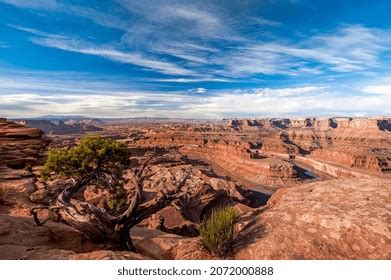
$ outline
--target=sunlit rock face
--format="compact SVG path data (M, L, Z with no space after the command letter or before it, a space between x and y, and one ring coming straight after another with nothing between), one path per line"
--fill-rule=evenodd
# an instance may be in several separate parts
M317 182L306 184L293 188L277 190L269 201L265 211L250 218L246 221L250 226L244 229L238 247L237 259L390 259L390 238L389 223L390 211L387 207L391 190L391 179L337 179L321 182Z

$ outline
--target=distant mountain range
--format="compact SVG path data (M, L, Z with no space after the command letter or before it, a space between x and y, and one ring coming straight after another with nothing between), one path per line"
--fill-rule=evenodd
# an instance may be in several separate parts
M78 115L45 115L43 116L27 118L23 118L23 119L30 120L45 120L56 121L74 119L80 120L83 119L97 119Z
M148 117L143 117L121 118L100 118L88 117L80 115L45 115L43 116L34 117L26 118L15 118L12 120L45 120L49 121L56 122L62 121L68 123L80 123L91 122L103 124L104 123L108 123L115 124L133 122L133 123L148 122L154 123L167 122L200 122L209 121L206 119L195 119L187 118L189 119L179 118L170 118Z

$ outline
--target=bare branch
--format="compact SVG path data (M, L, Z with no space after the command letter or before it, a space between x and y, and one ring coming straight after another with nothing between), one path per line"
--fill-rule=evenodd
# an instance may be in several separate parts
M158 154L158 152L156 151L154 151L153 154L151 154L148 159L144 161L144 162L139 169L136 169L136 176L137 174L140 178L144 172L144 171L149 165L153 158L155 158Z
M123 214L119 215L117 219L117 224L122 223L134 213L138 208L141 202L142 195L143 191L143 186L144 180L148 179L152 176L154 175L150 174L144 174L147 169L148 171L148 166L153 158L157 156L158 153L155 151L142 165L140 169L135 169L137 170L133 172L133 177L134 179L136 192L132 199L130 204Z
M60 194L58 198L58 202L64 205L69 206L71 205L70 200L75 193L86 186L96 175L93 171L76 182L73 180L71 181L75 182L74 184L65 188Z

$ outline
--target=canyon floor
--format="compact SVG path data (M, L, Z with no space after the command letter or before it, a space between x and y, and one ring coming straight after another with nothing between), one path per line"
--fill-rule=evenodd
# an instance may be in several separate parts
M200 244L197 229L202 222L209 217L214 208L226 205L234 207L241 214L236 226L237 236L232 259L391 259L391 201L391 118L364 118L276 119L233 119L202 121L198 120L148 119L100 120L95 119L69 120L55 124L49 121L0 119L0 259L215 259ZM58 183L43 182L38 173L45 162L48 151L56 147L69 148L75 146L82 136L95 133L125 143L132 150L132 159L136 162L146 157L146 153L159 149L166 153L167 160L153 166L154 175L144 191L143 203L151 201L166 184L172 184L174 175L184 171L191 173L192 188L186 199L177 204L167 206L131 230L137 252L120 251L103 244L95 244L70 226L51 219L42 226L36 226L30 214L30 207L51 205L58 194ZM99 207L105 205L108 198L104 192L88 187L80 197ZM132 185L127 187L132 193Z

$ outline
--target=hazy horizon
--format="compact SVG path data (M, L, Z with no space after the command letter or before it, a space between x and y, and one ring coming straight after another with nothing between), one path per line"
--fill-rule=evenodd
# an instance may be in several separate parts
M389 17L391 1L352 1L266 0L230 1L229 6L222 0L205 1L153 0L140 2L135 0L98 1L55 0L0 0L0 116L8 118L32 118L44 115L84 115L97 118L130 118L137 117L206 119L272 117L358 117L391 116L389 101L391 97L391 23Z
M82 119L110 120L143 119L158 119L177 120L189 120L212 121L220 121L225 119L229 120L230 119L284 119L282 118L291 119L327 119L350 118L376 119L390 119L391 116L385 115L361 116L348 116L350 115L342 116L335 115L331 116L273 116L237 116L217 118L202 118L180 117L150 117L146 116L132 117L107 117L91 116L69 115L43 115L45 116L19 117L6 117L0 116L0 118L5 118L9 120L59 120Z

